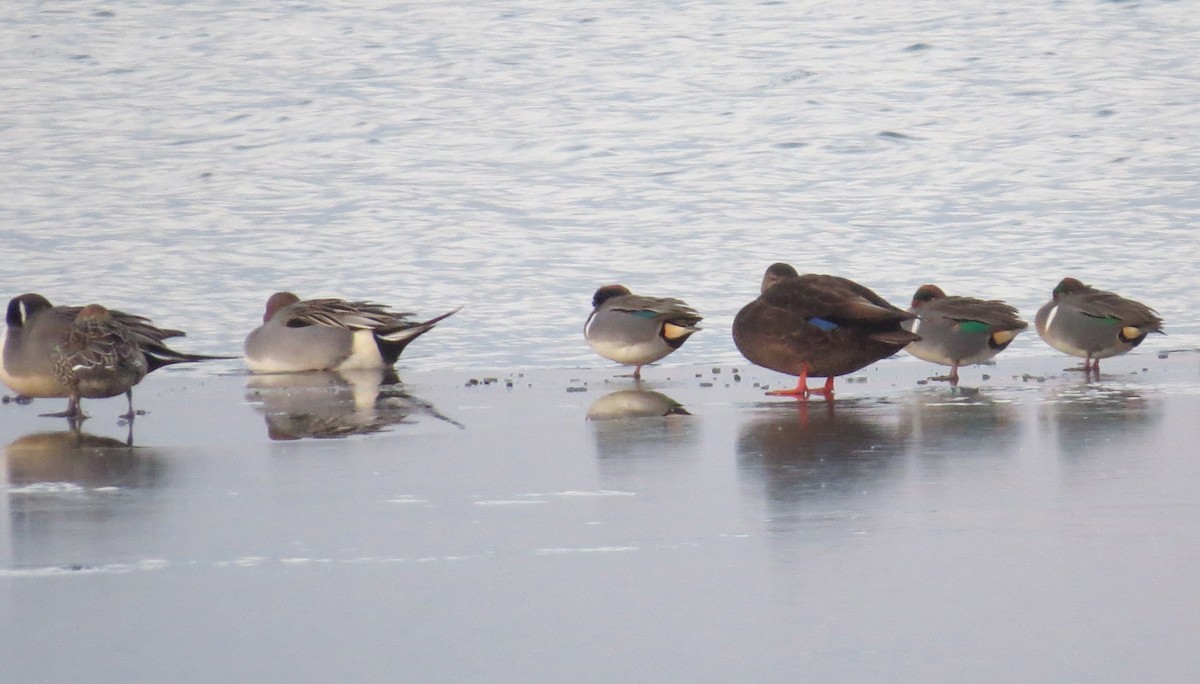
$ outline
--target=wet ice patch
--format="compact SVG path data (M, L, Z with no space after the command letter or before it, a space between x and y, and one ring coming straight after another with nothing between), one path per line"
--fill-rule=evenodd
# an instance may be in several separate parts
M661 545L659 548L670 550L700 548L700 544L693 541L685 541L674 543Z
M551 496L566 497L613 497L634 496L637 494L632 492L613 490L579 491L575 489L551 494Z
M8 488L9 494L22 495L61 494L77 494L85 492L85 488L75 483L63 482L42 482L40 483L33 483L21 486Z
M268 560L266 557L258 556L246 556L230 561L221 561L214 563L214 567L256 567Z
M402 495L392 499L387 499L385 503L402 504L422 504L429 503L428 499L423 499L407 495Z
M114 563L96 566L75 565L67 565L31 568L22 568L0 569L0 578L25 578L58 577L74 575L111 574L124 574L142 571L154 571L163 569L169 566L170 562L164 559L147 559L131 563Z
M542 548L535 550L535 555L555 555L576 554L609 553L636 551L640 547L632 546L601 546L599 547L564 547Z
M494 552L482 552L410 557L376 556L361 556L342 558L291 556L275 558L262 556L246 556L230 560L219 560L210 562L177 560L173 562L163 559L147 559L131 563L116 563L92 566L79 564L22 568L0 568L0 579L15 578L56 578L77 575L120 574L155 571L171 567L199 567L261 569L280 566L297 568L333 564L344 566L455 563L487 559L495 556ZM624 550L617 547L605 547L593 549L561 549L560 553L614 550Z
M524 499L522 500L485 500L475 501L474 504L478 506L516 506L548 503L543 499Z
M72 566L59 566L51 567L0 569L0 578L26 578L49 577L78 574L92 574L115 571L108 567L95 567L71 565Z

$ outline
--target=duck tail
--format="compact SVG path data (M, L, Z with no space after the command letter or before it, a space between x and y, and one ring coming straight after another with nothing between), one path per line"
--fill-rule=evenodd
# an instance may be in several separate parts
M897 345L901 347L921 339L922 338L918 335L903 329L896 329L892 330L885 330L869 333L869 337L880 342L887 344Z
M402 343L406 344L422 334L432 329L436 324L459 311L461 306L421 323L411 324L389 330L379 332L377 337L390 343Z
M435 327L437 323L458 312L463 307L459 306L452 310L423 322L383 332L377 333L386 364L391 365L396 361L406 346L417 338Z
M139 345L147 364L149 373L163 367L180 363L187 363L214 360L232 360L240 357L234 356L191 354L177 351L161 343L153 345Z

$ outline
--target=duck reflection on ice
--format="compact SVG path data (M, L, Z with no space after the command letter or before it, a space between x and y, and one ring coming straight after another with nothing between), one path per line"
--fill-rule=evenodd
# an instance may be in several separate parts
M680 403L657 391L645 390L619 390L600 397L590 406L587 415L587 420L597 421L639 418L661 417L671 415L691 415Z
M664 394L650 390L619 390L599 397L589 408L585 419L593 422L598 455L603 458L632 456L642 452L648 447L657 456L668 443L686 443L691 439L693 423L688 418L691 414L678 402Z
M396 424L416 422L417 416L426 415L462 428L461 424L441 414L430 404L406 392L393 369L364 369L351 371L320 371L253 375L247 379L247 399L256 404L264 415L270 439L282 441L309 438L326 439L381 432Z
M762 480L771 506L781 506L786 509L815 497L854 497L895 472L898 455L903 453L904 439L896 427L881 420L882 416L844 401L821 406L767 404L741 427L736 447L739 469L742 473Z
M105 537L103 530L111 528L116 518L146 519L154 494L138 494L142 492L155 492L166 486L167 461L164 453L157 450L131 446L128 441L72 430L34 433L19 437L4 447L0 472L0 518L7 522L7 529L0 530L0 567L62 567L66 559L88 558L89 549L104 547L110 553L113 537Z
M1161 417L1157 403L1138 390L1108 386L1094 382L1060 389L1040 405L1041 423L1053 431L1060 453L1066 456L1090 456L1109 451L1118 452L1131 441L1139 441L1144 432L1155 425Z
M72 430L27 434L13 441L5 449L5 462L9 488L19 488L45 484L48 491L53 491L52 485L66 484L86 489L111 488L147 488L159 485L164 471L163 460L156 451L132 446L131 436L124 441Z
M966 454L990 454L1005 453L1019 444L1022 434L1022 425L1019 413L1011 402L997 400L978 390L960 386L947 391L941 389L912 393L900 409L900 431L909 443L910 451L923 457L938 455L951 456Z

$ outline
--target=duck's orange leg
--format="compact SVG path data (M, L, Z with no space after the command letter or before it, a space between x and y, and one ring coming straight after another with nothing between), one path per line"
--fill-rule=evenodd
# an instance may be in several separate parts
M827 400L832 400L834 393L834 376L828 376L823 387L819 389L815 388L811 388L808 390L810 394L819 394L825 396Z
M794 389L782 390L771 390L765 393L770 396L789 396L801 398L807 398L809 391L807 385L808 365L806 362L802 367L797 384Z
M810 388L807 386L808 372L808 364L804 364L796 386L795 388L787 390L773 390L766 392L767 395L774 396L789 396L807 399L810 394L819 394L824 396L828 399L833 399L833 391L834 377L829 375L823 387L819 388Z

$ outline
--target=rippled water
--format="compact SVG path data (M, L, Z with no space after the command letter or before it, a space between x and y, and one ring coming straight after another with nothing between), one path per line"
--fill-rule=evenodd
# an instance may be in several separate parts
M0 11L0 161L0 297L37 290L61 302L104 301L191 330L190 350L236 352L270 291L369 298L431 315L464 303L464 310L406 353L402 367L599 366L580 335L596 285L617 280L648 294L681 296L707 315L707 329L668 362L737 361L727 326L772 260L854 277L901 304L921 282L935 281L954 293L1006 298L1030 316L1066 273L1145 301L1163 312L1170 336L1146 343L1149 350L1200 345L1195 218L1199 212L1200 15L1190 3L1133 2L1023 3L961 2L925 12L900 3L740 3L427 2L414 3L73 2L5 5ZM1024 335L1008 354L1044 353L1035 335Z

